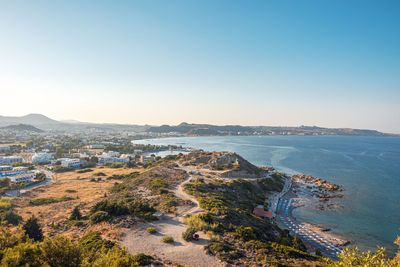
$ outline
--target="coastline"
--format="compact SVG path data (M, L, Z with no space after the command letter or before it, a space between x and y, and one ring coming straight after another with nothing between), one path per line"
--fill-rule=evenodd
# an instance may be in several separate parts
M328 206L329 199L336 196L332 194L329 194L330 197L324 198L327 194L326 189L318 186L311 186L310 184L301 182L292 177L297 175L290 176L285 175L286 179L284 189L280 192L272 195L268 198L270 209L274 216L275 221L280 228L288 230L291 235L296 236L302 240L310 253L315 253L316 249L320 249L321 253L325 256L336 259L338 254L343 250L345 246L349 245L352 241L347 237L331 232L331 228L321 224L312 223L298 220L293 214L293 210L306 204L304 202L310 202L314 204L317 199L314 196L316 195L321 198L318 202L320 202L322 198L324 203ZM334 186L335 191L339 190L339 186ZM320 188L319 192L314 188ZM325 193L321 196L321 192Z
M309 173L316 176L329 178L329 181L345 186L344 197L333 199L326 203L310 197L309 201L305 197L304 206L294 211L293 215L302 221L323 224L332 228L331 232L345 236L352 240L352 245L356 245L361 251L375 251L377 245L386 248L389 255L394 256L397 251L397 246L393 242L399 234L398 227L399 216L396 201L398 193L397 191L400 181L394 178L398 176L399 170L393 167L397 164L399 139L391 138L383 138L339 136L318 136L301 137L297 136L279 137L272 136L266 137L247 137L229 136L227 137L207 137L203 138L193 137L149 139L138 141L138 143L168 145L178 145L200 148L206 151L224 151L235 152L243 156L257 166L274 166L278 172L293 174ZM392 216L382 216L380 207L385 206L385 213ZM322 210L316 206L323 204L326 209ZM329 202L335 204L328 207Z
M350 244L352 240L344 236L332 232L330 228L323 225L299 220L293 214L293 209L306 205L307 202L319 205L319 210L332 209L337 208L330 200L336 198L340 198L344 196L339 193L344 190L341 186L334 184L322 179L302 174L295 174L291 175L283 174L285 178L285 184L283 190L267 197L269 205L269 210L273 215L275 223L282 229L288 230L291 235L300 238L310 253L315 254L317 249L321 250L322 255L333 259L337 259L337 254L341 253L345 246ZM270 174L276 170L272 167L268 166L261 166L260 168L264 169ZM214 178L221 179L227 179L217 177L218 173L212 172ZM191 150L196 150L197 148L190 147ZM269 175L265 176L268 180ZM255 178L248 178L251 180ZM182 149L182 152L186 150Z

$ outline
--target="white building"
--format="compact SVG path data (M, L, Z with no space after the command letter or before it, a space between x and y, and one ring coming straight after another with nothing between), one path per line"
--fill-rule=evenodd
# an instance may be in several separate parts
M48 162L52 160L52 155L48 153L35 153L32 157L32 163L37 163Z
M11 156L1 157L0 155L0 165L11 165L15 163L22 162L23 162L23 158L20 156Z
M7 177L10 179L12 183L16 184L21 183L31 183L34 178L34 173L30 172L28 173L12 176Z
M61 166L69 168L80 168L82 165L82 161L81 163L80 159L63 159L61 162Z
M125 163L129 162L129 158L123 157L120 158L116 157L106 156L100 155L102 156L98 156L98 161L100 164L113 163Z
M104 149L104 145L98 144L96 145L89 145L88 148L91 149Z
M108 152L104 152L103 151L102 156L111 157L119 157L120 155L120 153L118 152L110 151Z
M10 146L0 146L0 152L6 152L10 151Z

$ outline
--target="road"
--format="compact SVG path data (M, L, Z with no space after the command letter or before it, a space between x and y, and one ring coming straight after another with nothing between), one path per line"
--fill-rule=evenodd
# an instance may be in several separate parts
M49 184L53 182L53 177L51 172L43 168L39 167L38 166L38 170L39 170L46 175L46 179L43 181L39 183L32 185L26 187L20 190L20 194L22 194L37 187ZM4 195L4 196L9 197L17 197L18 195L18 190L7 190Z

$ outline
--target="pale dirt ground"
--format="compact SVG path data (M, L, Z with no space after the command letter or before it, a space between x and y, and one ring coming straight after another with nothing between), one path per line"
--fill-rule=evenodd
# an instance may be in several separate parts
M200 237L199 241L186 242L182 238L182 233L188 228L183 222L185 214L192 214L204 212L200 207L196 199L183 191L183 185L191 181L193 177L190 175L186 180L176 187L173 191L176 196L184 200L190 200L195 204L190 207L179 208L176 216L166 216L161 220L145 224L138 228L127 232L120 243L123 246L127 247L132 254L143 253L155 256L164 260L170 260L171 262L178 263L188 266L226 266L226 264L221 262L215 257L210 255L205 255L204 246L210 243L208 238L203 232L198 232ZM166 244L161 241L164 236L172 236L176 242L170 244ZM153 227L157 229L158 233L153 235L146 232L147 227ZM184 168L187 172L192 169Z

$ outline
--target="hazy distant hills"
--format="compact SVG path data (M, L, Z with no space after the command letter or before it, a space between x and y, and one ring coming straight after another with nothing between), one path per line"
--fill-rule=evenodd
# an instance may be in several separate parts
M15 131L24 131L40 133L40 132L44 132L44 131L35 127L31 125L23 124L18 124L16 125L12 125L1 127L0 128L1 129Z
M163 125L155 127L151 127L146 131L150 132L163 134L170 133L174 133L186 135L346 135L369 136L388 136L392 135L373 130L354 129L344 128L325 128L313 126L288 127L272 126L251 126L229 125L221 126L206 124L194 124L182 123L176 126Z
M325 128L314 126L286 127L274 126L252 126L226 125L222 126L207 124L196 124L182 123L176 126L166 125L159 126L137 125L114 124L108 123L101 124L95 123L80 122L75 120L61 121L54 120L41 114L29 114L21 117L14 117L0 116L0 128L7 129L11 129L17 131L29 131L38 132L42 130L47 131L51 130L62 131L84 131L93 130L116 132L122 131L139 132L146 132L158 134L184 135L191 136L224 135L346 135L369 136L390 136L393 134L388 134L373 130L342 128Z
M95 130L124 131L124 130L137 132L141 132L150 127L148 126L132 125L110 124L106 123L102 124L91 123L81 122L75 120L63 121L59 121L51 119L41 114L28 114L28 115L17 117L0 116L0 127L23 124L33 126L39 129L47 131L51 130L62 131L76 131Z

